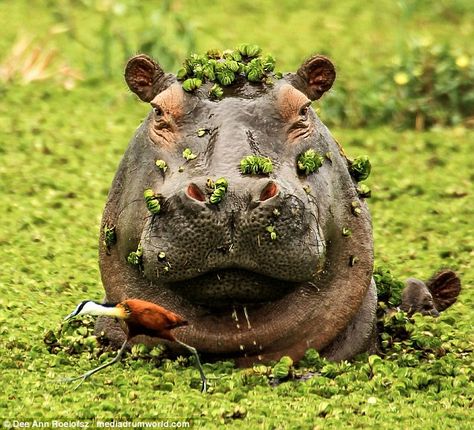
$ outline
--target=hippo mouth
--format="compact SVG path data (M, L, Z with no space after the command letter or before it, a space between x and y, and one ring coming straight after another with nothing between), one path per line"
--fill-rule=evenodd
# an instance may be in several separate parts
M174 283L168 287L193 305L214 310L227 309L231 306L246 306L257 307L281 299L296 288L301 283L278 279L240 268L228 268L230 269L214 270L194 278Z
M255 361L271 358L274 351L277 356L283 344L287 343L289 338L298 334L304 325L302 323L314 317L312 308L307 302L317 300L320 291L314 282L288 281L267 276L241 268L228 268L208 272L199 276L167 285L167 298L174 303L175 311L186 316L190 322L189 326L177 330L180 339L193 344L204 356L224 356L236 358L242 363L246 360Z

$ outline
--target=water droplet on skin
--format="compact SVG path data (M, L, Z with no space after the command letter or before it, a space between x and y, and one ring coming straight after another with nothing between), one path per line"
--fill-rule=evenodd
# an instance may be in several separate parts
M246 307L244 305L243 309L245 317L247 321L248 329L251 329L252 328L250 323Z

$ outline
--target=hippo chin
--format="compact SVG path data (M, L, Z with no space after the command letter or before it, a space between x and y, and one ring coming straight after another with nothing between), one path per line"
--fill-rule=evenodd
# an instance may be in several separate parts
M310 105L332 86L335 76L334 66L326 57L315 56L306 61L298 71L270 81L250 82L243 72L237 73L232 84L224 87L222 99L211 99L213 82L206 82L191 91L186 91L174 75L165 74L158 64L145 55L138 55L127 63L125 77L130 89L151 106L151 111L136 132L124 156L112 185L103 216L100 252L100 266L107 301L118 302L128 298L138 298L157 303L185 317L190 325L175 331L176 336L208 358L233 358L241 365L277 359L286 354L298 361L308 348L314 348L330 359L347 359L374 346L376 291L372 280L373 248L370 216L349 169L350 163ZM116 343L123 341L123 334L112 321L99 320L97 327ZM241 163L247 156L252 160L270 160L272 168L245 171ZM306 170L299 165L301 154L318 154L320 167ZM219 177L227 184L221 189L216 185ZM144 190L152 190L148 197L144 200ZM113 230L114 241L106 235Z

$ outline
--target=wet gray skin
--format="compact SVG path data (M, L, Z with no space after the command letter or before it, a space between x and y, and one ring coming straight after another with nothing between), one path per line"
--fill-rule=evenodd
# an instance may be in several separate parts
M101 236L100 265L107 301L116 302L129 298L139 298L157 303L186 318L191 325L174 331L179 339L193 346L208 359L233 358L241 365L277 359L286 354L298 361L311 346L333 360L347 359L373 347L376 299L374 284L371 280L373 257L371 222L365 202L358 196L356 183L349 174L347 161L338 145L309 105L331 87L335 74L332 64L325 57L315 56L306 61L296 73L286 75L272 85L249 83L243 76L225 90L221 101L209 100L209 83L187 94L173 75L164 74L159 65L145 55L139 55L129 61L125 75L128 85L142 100L151 104L152 109L133 137L115 176L104 212L102 226L115 226L117 241L113 246L105 246ZM249 154L270 157L274 171L268 175L243 175L238 167L241 159ZM298 155L311 148L327 156L318 171L306 176L297 170ZM212 191L205 183L225 176L229 184L227 193L219 204L210 204L209 198ZM97 330L103 330L116 343L121 342L124 335L113 321L99 320ZM142 193L149 188L159 195L161 211L153 216L147 208ZM127 263L127 257L140 243L143 249L142 264L137 266ZM187 147L198 157L188 161L181 156ZM164 173L155 166L156 160L164 160L168 167ZM360 202L361 213L356 216L351 210L352 202ZM268 226L273 226L277 238L271 238ZM344 227L351 230L351 236L342 235ZM198 129L206 129L204 136L198 136ZM152 344L153 339L139 339Z
M428 315L438 317L439 313L435 306L435 304L431 293L424 282L415 278L410 278L406 280L406 287L403 291L402 298L402 303L400 308L410 316L418 312L424 315Z

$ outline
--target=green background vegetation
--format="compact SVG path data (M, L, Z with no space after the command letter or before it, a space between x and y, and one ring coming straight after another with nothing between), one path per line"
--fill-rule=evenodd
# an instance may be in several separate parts
M400 428L421 429L472 428L474 387L472 383L474 247L473 155L474 144L472 99L474 8L471 1L380 1L371 6L358 1L233 1L121 2L65 0L0 2L0 77L0 202L1 206L0 247L3 260L0 272L0 365L1 371L0 418L74 419L101 418L190 420L196 427L219 428L225 423L235 428ZM338 76L333 90L315 106L349 155L369 154L374 169L369 180L377 265L387 266L398 280L413 276L425 279L442 266L458 270L464 286L459 301L437 320L417 317L414 325L401 319L389 322L390 327L401 325L411 333L404 339L395 337L384 360L365 356L353 363L329 364L310 351L304 362L290 368L290 376L312 371L317 375L306 382L290 380L275 387L270 386L272 368L237 370L229 361L204 366L213 386L208 395L198 393L199 378L190 360L168 361L158 351L135 348L125 363L98 374L74 392L56 380L84 372L114 353L100 355L90 336L90 324L72 328L53 355L42 340L47 331L57 331L61 320L81 299L101 299L102 293L97 262L97 240L101 213L113 175L131 135L149 108L128 92L121 76L127 56L140 51L153 54L168 71L176 71L187 52L232 47L242 42L256 43L276 56L278 70L294 71L310 53L326 53L337 66ZM23 34L34 37L22 57L12 60L12 50ZM37 47L50 55L41 68L29 56ZM49 78L24 84L32 76L47 74ZM74 80L78 72L84 80Z

